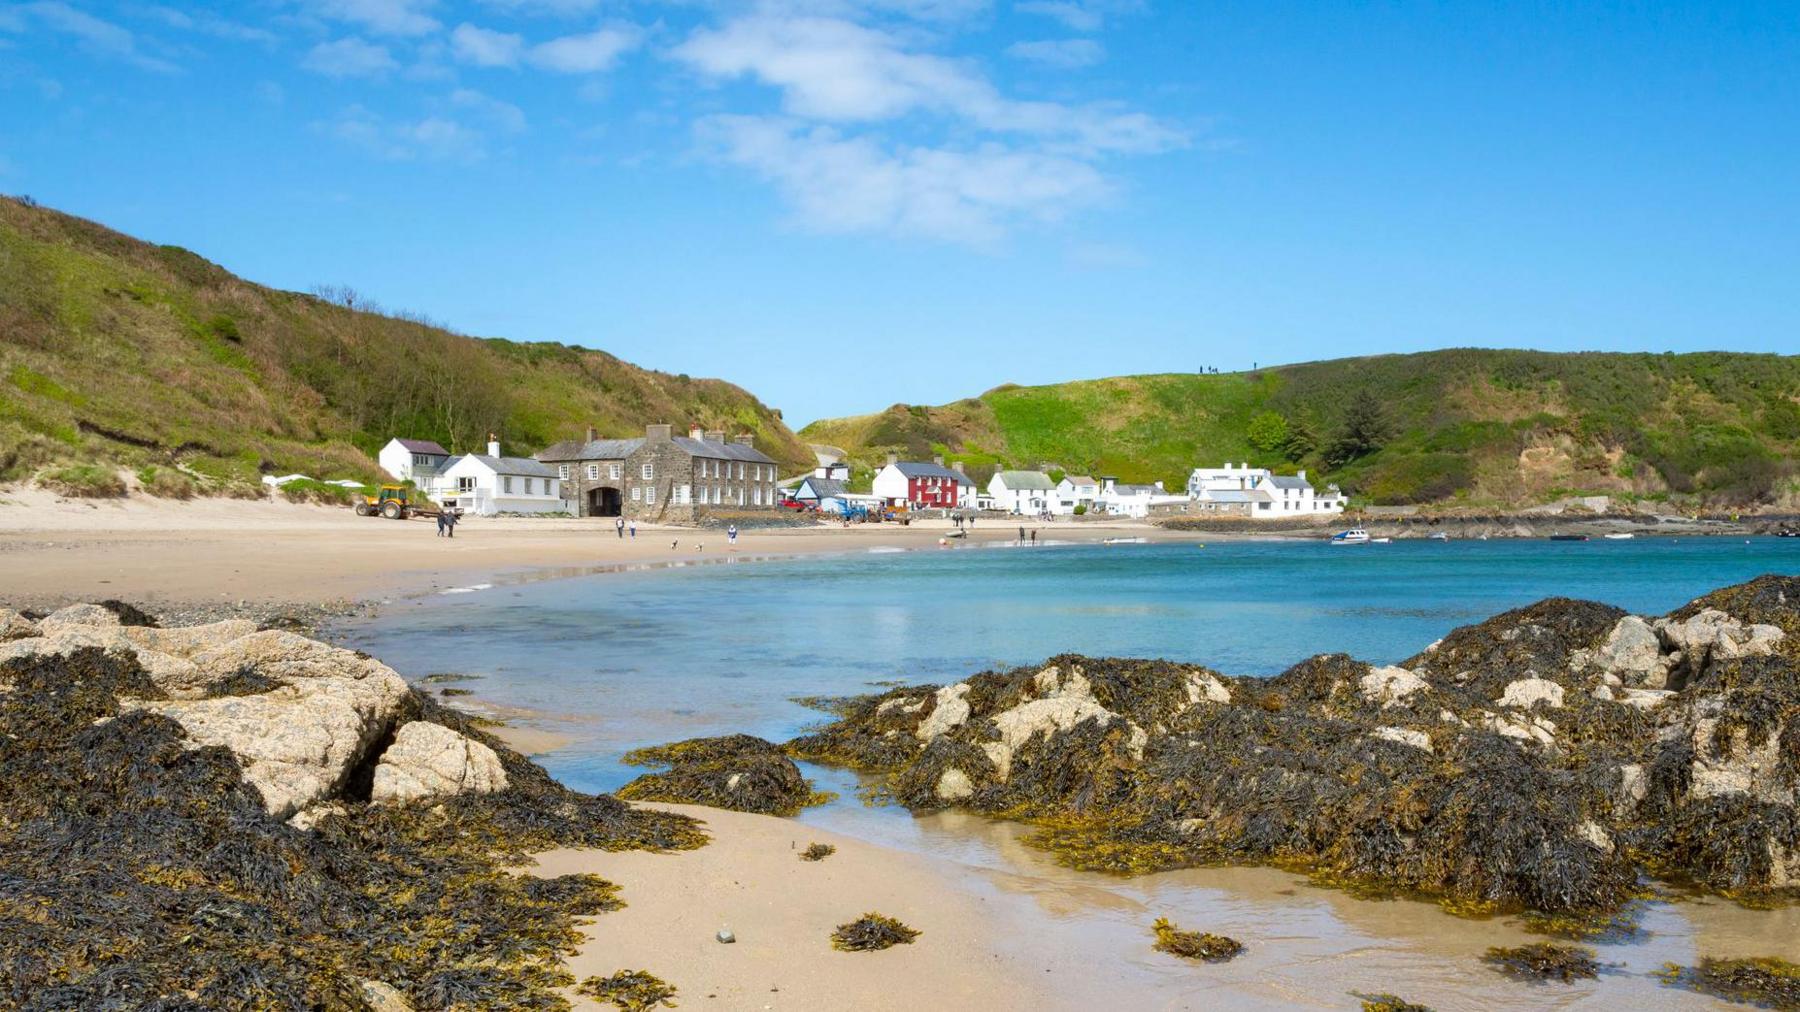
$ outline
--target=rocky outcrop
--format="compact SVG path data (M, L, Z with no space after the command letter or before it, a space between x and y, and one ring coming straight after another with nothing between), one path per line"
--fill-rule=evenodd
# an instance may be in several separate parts
M0 643L13 640L37 637L41 634L36 624L17 611L0 607Z
M779 746L747 734L695 739L637 750L625 754L624 761L631 765L669 767L666 771L642 775L619 790L618 796L625 799L694 804L762 814L791 815L828 797L817 793Z
M885 792L917 811L949 806L1040 821L1033 839L1078 866L1133 871L1226 861L1305 863L1325 878L1441 895L1466 908L1606 914L1628 902L1650 869L1739 895L1800 888L1800 697L1800 579L1767 577L1713 594L1665 617L1641 617L1592 602L1552 599L1460 629L1398 665L1372 666L1339 654L1313 658L1274 678L1231 678L1190 664L1061 656L1029 668L983 672L946 687L912 686L842 704L839 720L788 744L797 757L888 775Z
M417 721L404 724L382 754L374 771L370 799L375 802L423 800L468 793L489 793L507 787L506 773L493 749L435 723Z

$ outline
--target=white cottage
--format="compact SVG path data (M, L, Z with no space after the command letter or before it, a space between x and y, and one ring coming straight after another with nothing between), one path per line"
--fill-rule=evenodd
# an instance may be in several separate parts
M988 494L994 499L994 508L1018 515L1033 516L1046 512L1055 513L1063 511L1054 483L1042 471L997 471L988 484Z
M428 494L442 506L483 515L503 513L548 513L565 511L568 505L562 500L558 471L534 459L500 456L498 442L489 441L487 454L468 454L450 458Z
M1083 506L1090 510L1096 510L1100 496L1100 484L1094 477L1083 475L1065 475L1057 485L1058 498L1064 510L1071 512L1078 506Z
M1320 494L1307 479L1304 469L1293 476L1275 475L1267 468L1252 468L1246 463L1234 465L1227 461L1221 468L1195 468L1188 481L1188 495L1203 509L1224 509L1228 503L1230 511L1241 511L1255 519L1273 519L1336 514L1344 510L1345 498L1335 485L1330 485Z
M397 481L411 481L422 489L430 489L451 455L446 449L434 441L402 438L395 437L378 452L378 464Z
M1139 518L1148 517L1153 510L1187 504L1188 496L1168 492L1160 481L1149 484L1133 484L1121 483L1111 476L1101 479L1098 500L1100 507L1109 515Z

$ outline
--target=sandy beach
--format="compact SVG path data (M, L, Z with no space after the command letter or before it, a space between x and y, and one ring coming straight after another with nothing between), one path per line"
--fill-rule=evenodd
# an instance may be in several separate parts
M892 524L743 530L733 550L722 531L640 525L636 538L619 539L609 520L467 517L452 539L438 538L431 519L396 521L357 517L348 509L273 501L203 500L180 502L142 497L114 500L70 500L37 489L0 491L0 556L13 606L119 597L143 604L261 602L298 603L381 600L467 585L494 576L575 574L611 565L658 564L731 554L741 558L888 548L931 549L952 529L947 521L921 521L905 527ZM1078 540L1131 537L1203 540L1225 536L1167 533L1142 522L1023 522L1043 539ZM1019 520L981 520L967 542L1015 540Z

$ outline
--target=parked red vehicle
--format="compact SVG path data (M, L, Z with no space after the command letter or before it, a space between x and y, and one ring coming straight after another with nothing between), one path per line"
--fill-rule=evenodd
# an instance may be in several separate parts
M815 509L813 505L797 500L790 498L781 500L778 505L780 508L798 511L805 511Z

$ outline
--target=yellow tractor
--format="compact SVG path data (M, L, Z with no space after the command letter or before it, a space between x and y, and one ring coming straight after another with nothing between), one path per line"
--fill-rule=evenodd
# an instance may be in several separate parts
M405 487L398 485L382 485L376 494L366 494L353 506L356 514L364 517L379 515L388 519L404 520L410 517L415 511L409 503Z

